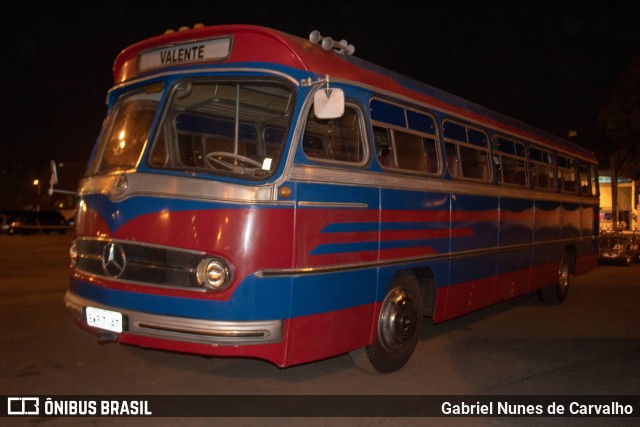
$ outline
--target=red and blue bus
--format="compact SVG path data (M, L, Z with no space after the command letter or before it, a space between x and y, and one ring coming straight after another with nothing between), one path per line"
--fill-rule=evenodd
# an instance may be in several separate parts
M353 46L313 32L308 40L263 27L242 25L203 27L199 26L146 39L120 52L113 67L114 85L107 97L108 113L78 190L77 237L71 248L70 286L64 300L78 324L103 339L144 347L206 355L261 358L282 368L349 353L358 365L375 372L391 372L402 367L414 352L425 317L438 323L534 291L545 301L556 304L565 300L571 277L591 271L597 260L598 196L596 160L592 152L525 124L353 56Z

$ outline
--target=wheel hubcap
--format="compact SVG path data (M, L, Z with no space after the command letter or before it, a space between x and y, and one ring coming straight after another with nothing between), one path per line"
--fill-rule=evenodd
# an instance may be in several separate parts
M396 289L385 300L382 306L379 327L380 342L389 351L396 351L402 348L414 335L417 323L417 312L415 303L406 290Z

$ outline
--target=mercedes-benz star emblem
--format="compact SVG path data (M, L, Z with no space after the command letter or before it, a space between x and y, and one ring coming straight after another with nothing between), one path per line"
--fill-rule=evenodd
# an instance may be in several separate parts
M105 274L114 278L118 278L124 272L126 265L126 258L124 250L121 245L112 242L105 245L102 256L102 267Z

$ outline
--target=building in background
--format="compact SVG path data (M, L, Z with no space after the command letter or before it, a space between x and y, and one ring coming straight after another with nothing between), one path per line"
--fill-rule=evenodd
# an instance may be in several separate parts
M624 231L630 231L637 230L638 198L638 191L639 187L635 181L624 177L618 176L618 192L617 196L618 216L619 227ZM611 172L607 170L601 170L599 178L600 196L600 227L604 230L611 230L613 227L613 211L611 181Z

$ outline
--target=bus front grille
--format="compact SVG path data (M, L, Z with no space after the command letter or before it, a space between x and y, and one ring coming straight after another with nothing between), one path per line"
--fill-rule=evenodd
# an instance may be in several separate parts
M197 280L197 266L207 255L202 252L183 250L135 242L107 239L81 238L76 241L77 249L77 262L76 267L79 272L121 281L134 282L152 285L203 290Z

